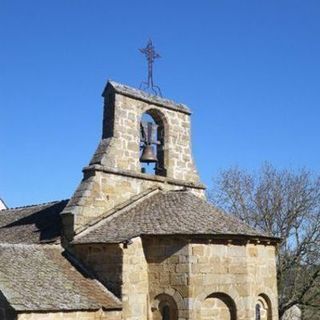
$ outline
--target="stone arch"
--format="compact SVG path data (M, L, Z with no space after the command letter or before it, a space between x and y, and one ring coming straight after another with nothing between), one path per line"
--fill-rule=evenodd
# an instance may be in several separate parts
M152 108L148 108L144 110L143 109L143 114L145 113L150 115L155 121L158 125L160 125L162 124L165 128L166 131L168 126L168 121L166 115L161 110L157 108L151 107Z
M179 315L179 310L178 305L176 301L173 296L165 293L161 293L155 297L153 302L152 305L152 320L178 320Z
M185 302L182 296L178 290L172 288L168 288L164 290L164 294L165 293L172 296L177 304L179 310L185 309Z
M233 299L228 295L222 292L216 292L209 295L203 300L200 313L201 315L201 320L211 320L215 319L220 320L237 320L237 312L236 305Z
M155 298L153 298L152 307L156 307L157 302L156 298L161 295L161 294L165 294L172 297L177 305L178 309L180 310L187 309L187 307L185 303L185 301L181 294L178 290L169 287L161 291L159 291L154 294L154 296Z
M236 286L222 285L212 285L214 286L209 286L205 289L203 291L197 298L195 302L195 304L196 308L200 310L202 302L209 296L214 292L221 292L227 295L233 300L236 305L239 303L240 296L238 290L234 287Z
M153 122L157 125L157 138L160 144L156 146L156 153L158 160L158 162L155 168L155 174L157 175L166 176L167 172L168 160L167 148L168 142L168 122L163 112L156 108L150 108L143 111L141 115L140 122L141 123L143 116L147 115L152 118Z
M263 293L262 293L258 295L258 296L255 303L255 320L272 320L272 306L271 301L267 295Z

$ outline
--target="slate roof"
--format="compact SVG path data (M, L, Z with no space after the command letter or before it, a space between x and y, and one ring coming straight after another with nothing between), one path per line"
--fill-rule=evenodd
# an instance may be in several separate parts
M76 260L63 250L61 246L56 244L59 240L61 233L61 220L60 215L67 203L67 200L50 203L0 211L0 297L4 296L10 306L19 311L89 310L106 309L121 309L121 302L104 287ZM74 243L119 243L141 235L197 235L214 236L219 235L234 236L271 237L255 230L237 219L218 210L202 199L187 191L168 191L154 190L121 206L110 215L85 230L75 237Z
M10 305L17 311L35 311L39 310L43 311L66 310L97 310L101 308L108 309L117 309L121 308L121 304L119 300L108 291L97 281L91 278L88 274L84 275L76 270L75 266L70 263L64 256L62 248L56 245L17 245L0 244L0 293L2 292Z
M2 210L0 210L0 243L21 243L30 244L54 242L54 241L59 240L61 233L61 221L60 214L69 200L63 200L49 203L17 208Z
M190 192L182 191L172 191L164 192L160 191L139 202L134 206L128 209L123 209L99 222L76 236L73 243L119 243L141 235L232 235L260 237L272 237L257 231L246 224L235 218L218 210L206 201L196 196Z

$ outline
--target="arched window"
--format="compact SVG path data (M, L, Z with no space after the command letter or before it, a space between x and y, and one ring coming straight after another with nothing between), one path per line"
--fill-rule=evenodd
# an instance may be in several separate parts
M257 302L255 310L256 314L256 315L255 319L257 320L261 320L261 305L258 303Z
M165 133L164 116L156 109L151 109L142 114L140 125L140 154L141 172L143 173L159 175L164 176L166 175L165 154Z
M271 320L272 318L271 303L269 298L264 294L260 294L258 297L257 302L255 306L255 320Z
M162 320L170 320L170 307L169 305L165 305L162 307L160 307L160 311L162 318Z
M178 310L177 305L174 299L170 295L164 294L159 294L155 299L155 307L153 310L153 320L178 320Z

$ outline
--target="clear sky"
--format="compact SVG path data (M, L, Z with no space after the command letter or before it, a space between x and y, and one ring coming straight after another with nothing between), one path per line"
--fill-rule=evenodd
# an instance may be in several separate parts
M102 115L102 90L108 78L137 87L147 74L144 56L137 51L151 38L162 57L155 64L155 81L160 86L165 97L187 104L192 110L193 151L197 166L203 181L210 186L212 177L222 169L235 165L251 170L259 167L266 160L281 168L293 168L306 167L319 173L320 167L319 139L320 135L320 0L229 0L171 1L131 0L124 1L90 0L0 0L0 196L11 206L15 206L69 198L82 177L81 169L88 163L100 139Z

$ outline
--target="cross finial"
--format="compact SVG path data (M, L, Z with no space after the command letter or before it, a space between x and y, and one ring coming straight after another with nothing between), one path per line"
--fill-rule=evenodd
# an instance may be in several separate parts
M153 44L151 39L149 39L149 40L146 47L142 49L139 49L141 53L143 53L146 57L148 65L148 70L147 81L143 81L140 86L140 89L147 90L151 90L153 94L162 96L161 91L159 87L153 83L153 64L155 59L160 58L160 55L156 52Z

